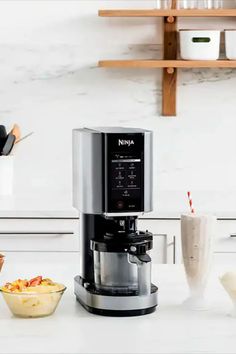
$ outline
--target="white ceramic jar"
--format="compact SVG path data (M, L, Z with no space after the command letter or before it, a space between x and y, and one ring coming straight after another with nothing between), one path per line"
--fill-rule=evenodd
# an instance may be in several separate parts
M220 30L180 30L180 54L182 59L187 60L218 60L220 53Z
M233 30L225 30L225 41L226 53L226 57L231 60L236 60L236 31L235 29Z

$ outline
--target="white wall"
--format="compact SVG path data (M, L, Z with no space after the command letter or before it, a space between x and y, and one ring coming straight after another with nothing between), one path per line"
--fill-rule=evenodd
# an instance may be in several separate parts
M157 44L161 42L161 20L149 18L139 19L107 19L97 17L98 8L154 8L155 0L102 1L98 0L56 1L22 1L0 1L0 123L10 127L15 122L19 123L24 133L34 130L34 136L19 144L15 153L15 196L38 200L45 208L71 205L71 128L94 125L118 125L144 127L155 131L154 177L155 211L162 213L177 213L188 208L185 198L185 191L190 188L193 194L197 210L205 210L233 215L236 204L236 137L236 70L188 70L180 72L178 88L178 116L174 118L164 118L160 116L161 104L161 70L107 70L96 67L97 60L109 58L153 58L162 55ZM179 26L223 28L235 26L235 21L231 20L208 19L204 21L182 20Z

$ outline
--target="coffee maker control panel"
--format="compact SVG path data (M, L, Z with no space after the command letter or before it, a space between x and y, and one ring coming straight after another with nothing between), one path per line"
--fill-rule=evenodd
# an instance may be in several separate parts
M105 209L107 213L136 212L143 211L144 207L144 134L112 134L106 135L105 144L105 149L107 156L107 163L105 177L105 184L107 187L105 202Z

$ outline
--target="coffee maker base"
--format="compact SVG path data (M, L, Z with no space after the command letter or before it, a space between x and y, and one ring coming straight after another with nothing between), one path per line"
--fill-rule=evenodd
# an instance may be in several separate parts
M127 316L139 316L147 314L154 312L157 306L157 292L158 290L156 286L152 285L152 290L151 294L139 296L139 295L120 296L106 295L100 294L96 292L89 288L87 288L83 285L81 277L77 276L75 279L75 294L78 301L85 309L91 313L106 316L124 317Z

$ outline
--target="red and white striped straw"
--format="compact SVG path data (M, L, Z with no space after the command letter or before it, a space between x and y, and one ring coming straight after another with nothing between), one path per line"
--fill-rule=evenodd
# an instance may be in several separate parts
M192 214L194 214L195 210L194 209L191 195L190 191L187 192L188 198L190 209Z

